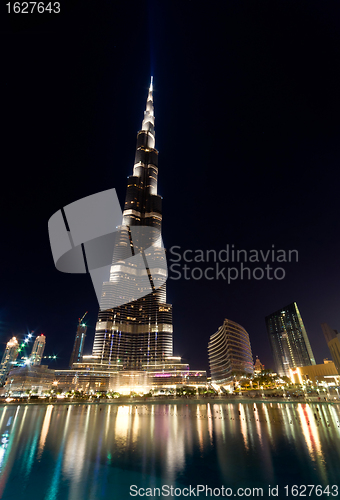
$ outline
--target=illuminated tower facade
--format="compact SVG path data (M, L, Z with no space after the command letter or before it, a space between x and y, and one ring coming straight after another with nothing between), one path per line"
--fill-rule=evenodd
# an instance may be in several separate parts
M299 367L311 365L315 365L315 360L307 334L299 311L296 303L294 302L270 315L265 318L267 330L273 353L277 373L281 376L289 376L289 369L293 370Z
M233 381L234 377L240 377L246 375L253 375L254 370L252 352L248 333L242 326L225 318L223 325L219 328L217 332L210 337L210 341L208 345L208 355L212 382L219 385L229 384Z
M77 363L82 361L83 356L83 352L85 341L86 336L87 328L86 324L81 322L83 320L79 319L79 321L76 333L73 349L70 360L69 365L71 369L73 365L73 363Z
M34 343L30 357L30 364L34 366L37 366L41 364L41 362L46 343L46 337L42 334L38 336L37 336Z
M128 179L122 224L119 228L119 236L114 248L110 277L110 282L104 283L101 304L101 310L98 317L92 354L96 362L120 370L143 370L163 362L173 354L172 306L166 303L166 290L164 280L164 251L161 240L162 206L162 198L157 192L158 166L158 152L155 148L153 85L151 80L141 129L138 133L133 173ZM129 297L134 286L138 292L149 290L145 296L114 308L106 308L105 303L110 293L125 297ZM137 277L138 269L126 259L137 254L141 255L145 264L144 275ZM150 243L153 250L154 264L150 269L147 258ZM145 244L145 233L149 244Z
M0 384L3 385L9 372L13 368L13 364L16 360L18 353L19 345L16 337L12 337L10 341L7 343L5 351L3 355L2 360L0 366Z

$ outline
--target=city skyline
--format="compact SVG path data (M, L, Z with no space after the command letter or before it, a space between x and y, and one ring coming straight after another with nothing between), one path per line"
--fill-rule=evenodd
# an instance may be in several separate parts
M95 19L98 37L91 41L76 22L75 32L65 27L65 37L57 40L48 35L43 46L37 41L41 34L39 24L32 39L19 30L4 61L5 77L1 84L5 96L4 113L8 131L4 146L9 183L1 200L7 244L3 246L0 324L2 349L11 337L33 329L47 333L49 349L58 355L58 364L68 367L78 317L88 309L85 353L90 354L98 308L89 275L61 275L54 268L45 224L53 213L74 200L114 186L123 205L127 176L131 174L136 132L140 126L150 74L155 76L154 96L157 101L157 125L162 172L158 191L164 198L164 246L169 250L174 246L192 250L225 249L227 244L246 250L279 248L298 251L299 261L283 264L287 276L281 281L238 280L229 285L223 281L167 279L168 301L173 304L174 354L187 358L192 367L208 367L206 347L209 336L229 316L250 332L254 358L257 354L266 367L275 369L263 318L283 305L297 301L318 363L330 355L320 324L326 322L339 330L337 185L333 178L340 158L338 145L339 85L338 65L339 51L336 7L329 6L321 11L309 4L303 12L297 5L243 12L240 6L225 6L226 12L203 13L183 5L180 19L169 5L154 5L153 30L141 30L150 23L149 15L139 5L133 13L121 8L130 21L120 25L112 6L104 6L105 15ZM23 74L32 76L24 82L32 99L17 101ZM138 49L142 38L146 48L142 55ZM290 44L284 33L290 32ZM31 61L32 52L39 55ZM303 42L300 27L304 26ZM109 38L100 34L110 32Z
M0 34L4 48L2 56L2 153L0 303L0 497L57 500L121 500L137 496L264 497L337 496L339 492L340 427L339 188L337 175L340 159L340 2L203 2L165 0L138 2L62 0L55 2L7 2L0 20Z

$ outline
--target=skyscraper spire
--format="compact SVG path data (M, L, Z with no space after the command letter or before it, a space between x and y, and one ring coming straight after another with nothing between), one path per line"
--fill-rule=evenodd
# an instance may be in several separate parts
M146 105L146 109L144 113L144 118L142 124L142 131L149 132L148 136L149 136L145 144L148 148L153 149L155 145L154 118L153 94L153 78L151 75L151 79Z

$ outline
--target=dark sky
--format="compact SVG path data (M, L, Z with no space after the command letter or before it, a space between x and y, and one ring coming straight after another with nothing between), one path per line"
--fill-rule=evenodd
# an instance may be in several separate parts
M28 329L47 334L46 354L58 354L57 367L67 367L78 319L87 310L88 335L85 350L91 352L98 306L89 275L62 274L55 269L49 245L47 222L51 215L74 200L114 187L123 203L127 176L132 173L136 136L140 128L151 73L155 79L156 146L159 151L159 192L163 197L163 240L168 250L175 245L184 249L220 250L228 244L240 249L297 249L300 255L297 263L274 264L285 269L284 280L237 280L230 284L223 280L167 280L168 301L173 304L174 354L187 357L193 369L208 369L207 342L226 317L243 325L249 333L254 357L258 355L268 368L274 368L263 317L296 300L318 363L330 355L319 324L326 321L334 328L340 328L339 252L340 74L340 6L338 2L232 2L160 1L156 2L61 0L61 14L7 14L5 4L1 8L1 148L2 168L1 197L1 252L0 341L2 350L12 334L20 338ZM187 264L204 270L209 264Z

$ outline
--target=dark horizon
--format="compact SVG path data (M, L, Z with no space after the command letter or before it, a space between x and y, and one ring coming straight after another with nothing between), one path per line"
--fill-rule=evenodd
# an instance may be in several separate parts
M193 369L208 369L207 342L227 318L240 324L249 333L254 361L258 355L265 368L275 369L265 325L265 317L292 302L297 302L317 363L331 357L320 324L325 322L339 331L339 251L338 182L340 115L339 85L340 7L337 3L230 4L204 7L188 2L147 2L133 6L101 1L95 9L90 2L70 2L60 17L2 18L1 38L4 45L2 91L6 132L3 136L4 164L2 203L3 224L0 313L1 351L11 336L26 335L26 329L46 335L46 355L58 355L57 361L49 367L68 367L79 318L88 310L85 353L91 353L98 306L89 275L60 273L55 269L50 248L47 227L48 220L58 209L83 197L114 187L123 206L127 176L132 174L136 134L141 125L150 77L154 76L156 148L159 152L158 192L163 198L163 241L168 253L176 245L183 250L219 251L226 248L268 250L273 248L298 251L298 262L283 263L286 275L283 280L236 280L228 285L225 280L179 280L167 279L167 301L173 305L174 354L183 356ZM209 264L190 263L205 269Z

